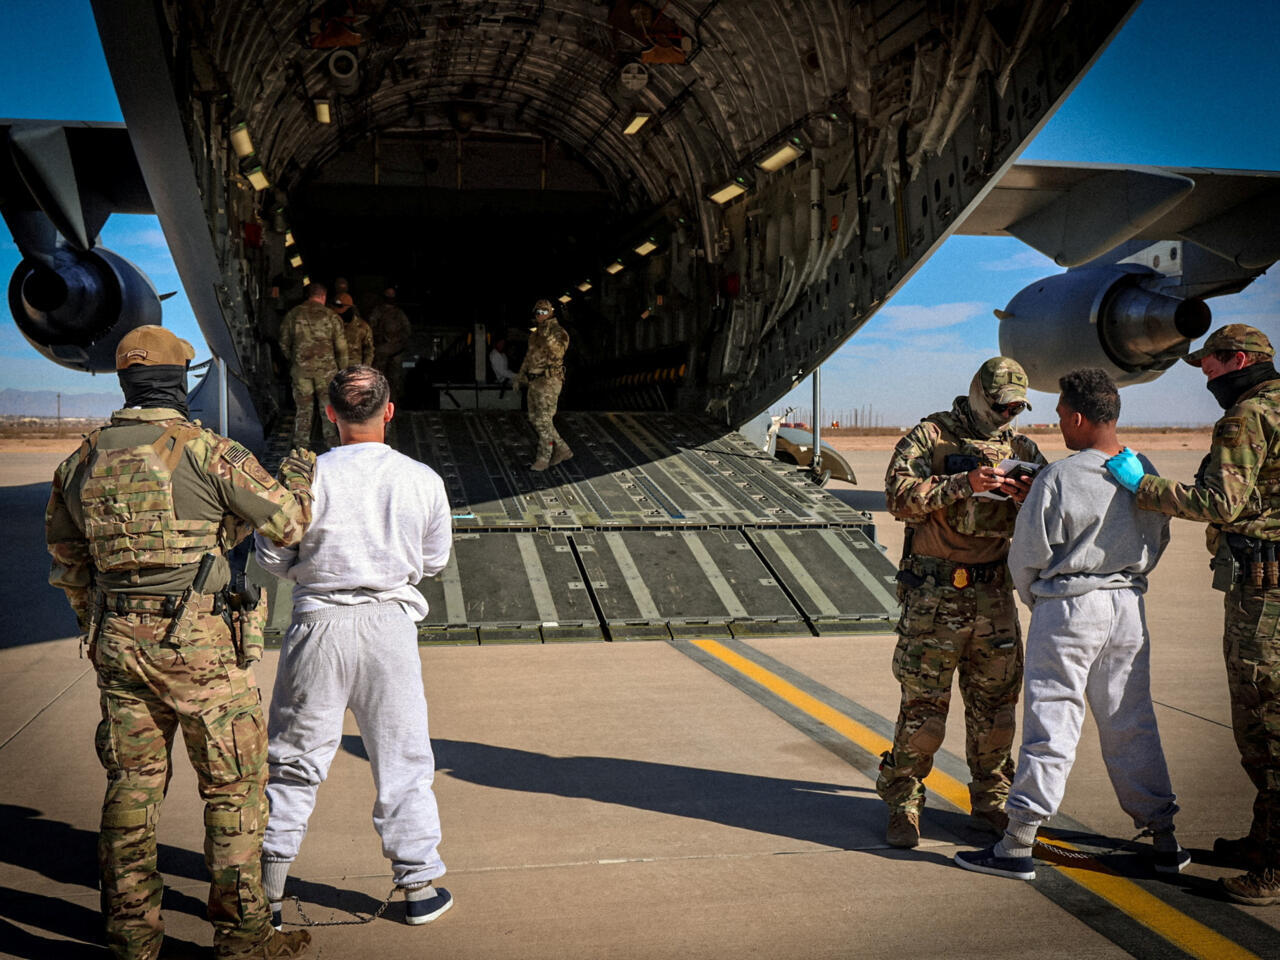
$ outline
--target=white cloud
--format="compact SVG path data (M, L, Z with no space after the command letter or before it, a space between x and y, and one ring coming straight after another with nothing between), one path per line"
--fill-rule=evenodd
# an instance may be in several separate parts
M889 304L879 311L883 329L882 334L894 335L906 332L941 329L958 325L978 318L989 312L990 308L985 302L966 302L942 303L930 306Z
M1041 271L1046 274L1063 272L1061 268L1048 257L1032 249L1025 249L1015 254L998 260L982 261L976 265L981 269L996 272L1031 270Z

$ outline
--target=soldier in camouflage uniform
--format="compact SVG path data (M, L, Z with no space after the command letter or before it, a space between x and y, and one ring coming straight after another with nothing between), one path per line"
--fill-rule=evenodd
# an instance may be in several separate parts
M1224 650L1234 733L1245 770L1257 790L1250 833L1239 839L1219 838L1213 846L1216 854L1250 870L1246 874L1220 880L1230 899L1253 905L1280 904L1280 571L1274 561L1280 540L1280 377L1273 364L1274 348L1261 330L1234 323L1217 330L1185 361L1202 369L1208 379L1208 388L1226 412L1213 429L1211 448L1191 486L1144 473L1134 452L1126 450L1106 464L1119 481L1137 494L1138 506L1172 516L1207 523L1209 548L1214 554L1215 588L1225 590Z
M396 288L389 287L384 290L383 301L370 312L369 323L373 334L374 352L372 363L388 380L393 402L402 404L404 379L403 365L404 353L408 349L411 330L411 325L405 312L396 304Z
M1006 559L1018 507L1030 486L1030 479L1006 479L996 466L1008 457L1043 465L1044 459L1031 439L1015 433L1009 423L1026 404L1027 375L1015 361L998 356L985 362L971 381L968 397L957 397L950 411L931 414L899 441L886 473L887 504L893 516L908 523L899 582L903 605L892 669L903 691L893 748L883 755L876 789L891 810L886 840L895 847L915 847L919 840L919 814L924 802L924 779L943 740L954 674L958 668L960 689L966 708L966 752L972 779L970 790L974 825L1000 834L1007 822L1003 809L1013 774L1011 751L1015 729L1014 709L1020 689L1023 651ZM988 491L1006 499L974 497Z
M348 366L348 348L342 322L338 315L325 306L326 287L314 282L306 288L306 301L290 310L282 322L280 344L283 354L291 360L291 380L296 409L293 442L296 447L309 447L316 400L323 405L329 381L337 371ZM326 419L322 406L320 416L322 432L328 446L332 448L339 445L336 427Z
M530 469L542 471L573 456L571 449L557 431L553 422L564 381L564 357L569 345L569 335L555 318L551 302L539 299L534 306L535 325L532 329L527 351L516 378L517 386L527 386L527 415L538 437L535 460Z
M360 315L350 294L342 293L336 297L332 308L339 316L343 323L344 334L347 345L349 365L371 365L374 354L373 335L370 327Z
M185 385L192 346L159 326L141 326L122 338L115 356L127 404L56 469L46 516L46 535L53 562L49 581L64 590L85 633L100 688L102 716L95 743L107 776L98 847L102 904L109 950L114 957L147 960L160 955L162 880L156 865L156 825L170 777L170 749L180 727L205 805L205 857L212 878L208 902L217 958L302 957L311 938L305 931L283 934L273 931L260 876L260 851L267 813L265 794L267 740L258 691L243 648L237 649L222 611L230 573L224 552L255 529L283 545L299 542L309 518L314 457L287 457L277 483L243 446L187 421ZM191 592L206 554L212 563L202 590Z

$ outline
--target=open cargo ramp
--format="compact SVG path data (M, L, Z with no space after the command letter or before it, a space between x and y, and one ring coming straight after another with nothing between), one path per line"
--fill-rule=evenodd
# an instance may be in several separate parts
M412 412L398 419L398 444L405 453L432 466L443 477L454 512L455 547L448 568L420 585L432 611L420 626L423 641L464 643L745 636L883 631L896 611L892 566L875 543L869 515L853 509L736 435L700 416L670 413L561 413L557 425L576 456L540 474L529 470L533 436L524 415L515 411Z

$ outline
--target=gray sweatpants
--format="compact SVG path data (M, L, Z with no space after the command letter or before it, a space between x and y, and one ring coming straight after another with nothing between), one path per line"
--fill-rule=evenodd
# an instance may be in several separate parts
M297 856L318 792L341 742L344 713L350 707L360 730L377 788L372 821L382 840L383 853L392 863L395 883L403 887L435 879L446 872L437 850L442 834L433 790L434 760L429 737L428 717L415 624L399 603L331 607L297 614L284 640L269 713L269 820L262 848L265 861L293 861Z
M1150 696L1149 643L1142 595L1133 589L1097 589L1078 597L1037 598L1026 640L1023 735L1015 776L1006 808L1011 820L1035 825L1058 812L1080 738L1086 699L1097 723L1104 762L1122 809L1132 817L1137 828L1168 829L1177 810Z

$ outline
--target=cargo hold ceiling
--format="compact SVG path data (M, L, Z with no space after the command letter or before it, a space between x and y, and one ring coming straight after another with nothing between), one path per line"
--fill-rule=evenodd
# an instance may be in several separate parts
M550 137L585 159L625 209L639 210L676 198L688 208L797 126L847 117L851 99L869 100L867 48L881 60L897 46L908 47L932 24L919 4L907 4L912 14L895 22L892 4L869 4L850 13L843 3L704 3L562 0L543 2L450 2L247 0L235 3L166 3L172 35L197 38L189 57L191 91L229 97L232 113L248 125L269 179L287 191L304 183L336 152L378 129L443 135L482 133ZM634 118L648 117L638 134L625 133ZM888 72L887 83L904 87L911 79ZM883 89L874 97L883 103L902 99Z

